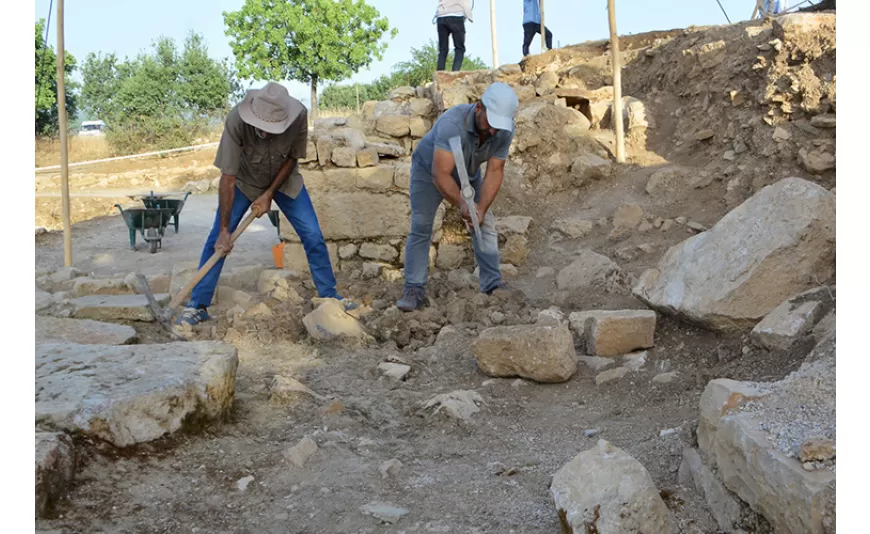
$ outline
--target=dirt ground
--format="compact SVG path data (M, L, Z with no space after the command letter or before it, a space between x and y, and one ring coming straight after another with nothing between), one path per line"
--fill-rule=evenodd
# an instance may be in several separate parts
M222 312L195 332L198 339L226 339L240 349L235 401L230 421L205 429L194 429L165 440L122 451L97 443L80 443L81 466L72 489L50 519L37 521L37 529L70 533L511 533L555 533L560 527L549 492L550 477L571 458L603 437L644 464L685 533L717 533L717 525L698 496L677 485L682 447L694 445L700 394L709 380L722 377L756 381L776 381L799 367L809 347L778 354L753 348L746 333L720 335L660 314L646 366L618 380L595 386L595 371L581 363L579 373L566 383L546 385L512 379L490 379L478 369L468 345L493 310L511 309L520 322L553 305L563 310L646 308L630 294L630 279L620 288L559 292L553 274L538 277L538 268L563 269L578 249L587 248L612 258L632 277L655 265L667 249L697 232L684 224L636 230L620 241L609 238L611 224L599 225L584 238L570 239L549 228L559 218L611 219L619 206L639 204L647 221L682 218L708 228L759 188L787 176L800 176L833 188L835 171L813 174L802 171L795 154L805 139L794 129L795 146L772 143L769 127L751 119L759 109L733 106L721 89L680 94L679 71L665 80L666 59L683 57L682 50L716 38L737 42L747 26L734 25L702 36L687 32L625 77L630 94L643 99L656 125L611 176L574 189L542 195L519 180L507 182L493 209L496 215L527 215L534 218L528 235L529 259L510 282L522 295L476 299L474 290L451 287L443 273L432 278L432 307L401 316L396 327L408 335L378 338L378 345L361 348L311 342L302 329L300 311L276 306L273 317L234 325ZM77 267L101 277L122 276L138 268L149 274L167 273L175 263L195 261L214 217L215 195L192 195L182 213L180 234L169 233L162 251L154 255L127 249L126 228L118 216L87 218L72 228ZM132 162L76 174L74 191L166 190L190 180L214 177L209 153L201 152L145 164ZM241 238L225 268L254 265L270 268L275 229L261 219ZM429 398L456 390L474 390L484 398L480 410L464 423L421 408ZM340 293L369 305L394 303L402 283L349 280L349 269L337 273ZM59 268L63 258L60 232L37 235L36 272ZM674 165L691 181L662 196L646 191L651 174ZM752 71L757 42L742 43L715 76ZM409 510L396 524L385 524L359 510L370 502L389 503ZM307 436L316 441L319 450L300 468L285 460L283 452ZM281 395L272 387L275 377L293 377L327 399L301 394ZM37 207L50 214L49 201L57 189L57 176L37 177ZM405 361L412 369L406 381L394 381L380 374L377 365L388 360ZM692 139L698 125L739 134L706 145ZM135 324L145 342L169 341L155 326ZM770 532L765 521L747 512L745 532ZM399 472L383 478L378 467L391 458L401 461ZM736 161L722 155L739 141L750 146ZM111 198L91 196L94 213L111 209ZM378 309L363 323L377 330L386 312ZM677 370L670 383L652 382L654 375ZM314 295L305 279L295 286L304 299ZM446 324L455 324L457 334L433 338ZM456 320L455 302L464 301L463 320ZM246 477L254 478L243 492L236 483Z

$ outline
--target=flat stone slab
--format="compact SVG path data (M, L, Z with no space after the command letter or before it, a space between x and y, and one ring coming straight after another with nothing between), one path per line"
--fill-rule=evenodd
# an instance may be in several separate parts
M44 517L53 504L62 495L73 478L75 469L75 456L72 441L68 435L60 433L37 431L35 435L35 491L36 517Z
M95 344L114 345L124 345L134 342L137 338L137 333L133 327L85 319L77 319L37 316L35 334L36 344L57 343Z
M225 343L209 341L126 346L63 344L44 344L36 347L36 423L44 428L82 434L122 447L157 439L194 423L222 419L232 407L238 357L236 348Z
M130 320L150 322L155 321L148 304L147 297L143 295L91 295L70 300L69 303L74 307L72 317L82 319L107 320ZM170 299L170 294L156 294L154 299L161 305L167 304Z

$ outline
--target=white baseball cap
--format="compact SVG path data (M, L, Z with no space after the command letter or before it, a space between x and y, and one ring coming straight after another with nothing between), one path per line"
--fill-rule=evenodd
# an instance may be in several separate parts
M495 82L490 85L481 97L481 101L486 109L488 122L494 128L502 130L513 131L514 127L514 116L518 107L518 98L514 90L507 84L500 82Z

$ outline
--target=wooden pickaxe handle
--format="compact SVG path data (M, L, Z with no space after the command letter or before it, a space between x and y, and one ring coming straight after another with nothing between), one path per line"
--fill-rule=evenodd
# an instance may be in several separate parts
M217 250L201 268L197 271L193 277L172 299L169 305L169 309L174 309L183 302L187 298L194 288L224 255L223 251ZM239 225L231 235L230 241L233 245L241 233L259 216L256 212L252 211Z

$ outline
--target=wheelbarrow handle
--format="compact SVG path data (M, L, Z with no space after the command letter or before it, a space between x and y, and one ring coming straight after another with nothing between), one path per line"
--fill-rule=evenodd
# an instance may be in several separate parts
M124 211L120 204L116 203L114 206L118 208L121 213L122 215Z
M174 309L181 304L183 300L187 298L194 288L224 255L223 251L218 250L203 264L193 277L172 299L169 305L170 309ZM231 244L234 244L236 240L247 227L256 219L258 214L252 210L250 214L243 220L231 235L230 240Z
M189 190L185 195L182 200L182 202L186 201L186 200L191 193Z

